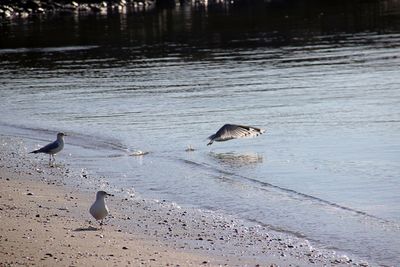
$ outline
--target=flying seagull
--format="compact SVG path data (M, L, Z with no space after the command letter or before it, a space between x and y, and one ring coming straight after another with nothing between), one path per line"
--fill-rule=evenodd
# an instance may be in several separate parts
M105 198L108 196L114 196L104 191L98 191L96 194L96 199L95 201L91 206L89 210L90 214L97 220L100 220L100 224L102 227L102 222L104 218L108 215L109 211L109 210L105 202Z
M225 141L238 138L253 137L257 136L264 133L266 131L263 129L257 128L249 126L238 125L232 124L226 124L220 128L216 133L207 138L211 141L206 145L210 145L215 141Z
M64 145L64 136L66 136L67 135L61 132L57 134L57 140L37 150L35 150L29 153L34 153L34 154L38 153L42 153L49 154L49 165L52 165L52 159L54 163L55 161L55 155L63 149Z

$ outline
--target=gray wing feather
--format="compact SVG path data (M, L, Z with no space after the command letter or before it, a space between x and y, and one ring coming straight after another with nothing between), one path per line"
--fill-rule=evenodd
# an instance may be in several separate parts
M216 134L216 136L220 136L221 139L232 139L236 138L253 137L257 136L263 133L263 130L258 128L247 126L239 125L225 124Z
M226 124L220 128L216 133L207 138L211 141L206 145L210 145L215 141L225 141L238 138L254 137L264 133L265 130L258 128L249 126L239 125L230 124Z
M55 141L43 147L36 151L39 152L47 153L59 147L59 145L58 141Z

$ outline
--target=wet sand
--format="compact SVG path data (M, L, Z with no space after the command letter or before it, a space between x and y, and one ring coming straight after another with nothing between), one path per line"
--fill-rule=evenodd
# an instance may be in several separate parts
M58 160L55 168L47 166L47 155L37 156L30 155L25 141L18 138L0 136L0 227L0 266L56 266L127 266L312 266L369 266L366 262L328 250L314 248L307 240L275 232L267 228L216 212L185 208L173 203L144 199L132 190L109 188L104 180L98 177L90 177L78 170L68 167L67 159ZM107 199L111 214L102 229L89 215L88 209L94 199L95 193L100 187L116 195Z

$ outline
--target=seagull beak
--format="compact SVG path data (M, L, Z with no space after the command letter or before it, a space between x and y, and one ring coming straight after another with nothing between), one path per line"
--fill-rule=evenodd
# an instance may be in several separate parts
M114 194L107 193L108 196L114 196Z

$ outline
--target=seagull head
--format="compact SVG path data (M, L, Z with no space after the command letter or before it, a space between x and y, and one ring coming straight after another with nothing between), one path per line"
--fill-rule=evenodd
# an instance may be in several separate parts
M115 196L112 194L108 193L104 191L98 191L96 195L96 199L99 199L104 198L108 196Z
M57 138L64 138L62 137L66 136L68 135L62 132L60 132L57 134Z

